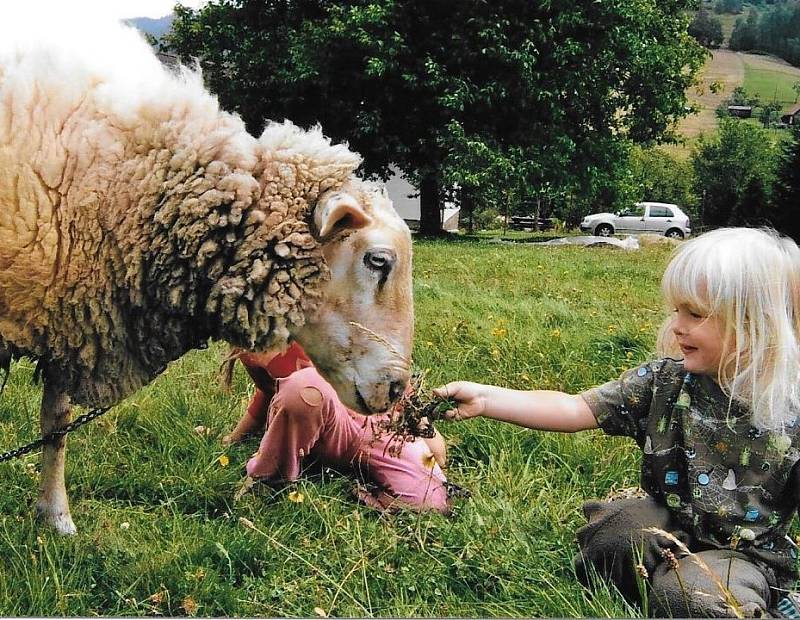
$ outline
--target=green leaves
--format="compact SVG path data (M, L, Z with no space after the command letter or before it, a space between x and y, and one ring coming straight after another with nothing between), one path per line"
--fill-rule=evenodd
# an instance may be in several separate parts
M365 156L364 173L385 176L391 162L422 184L423 208L436 210L426 221L437 222L441 186L456 183L472 188L478 201L491 202L527 198L549 186L548 194L573 194L589 201L600 171L614 170L626 157L629 143L663 140L673 122L686 114L685 91L702 63L704 50L685 32L693 0L633 0L538 2L523 0L470 0L454 3L449 0L293 0L213 0L201 10L179 9L168 46L185 58L199 57L211 88L218 93L224 106L240 113L251 130L259 132L266 119L289 118L302 126L319 122L330 137L346 141Z
M702 139L692 159L696 182L696 195L705 196L703 218L704 225L724 226L763 223L772 218L770 198L780 155L778 147L768 131L747 122L728 119L724 119L721 123L718 136L708 140Z

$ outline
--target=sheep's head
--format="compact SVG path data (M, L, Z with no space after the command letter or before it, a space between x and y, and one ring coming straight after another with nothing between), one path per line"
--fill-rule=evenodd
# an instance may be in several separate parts
M290 330L314 361L318 369L334 387L345 405L368 414L386 411L403 393L408 383L414 319L411 276L411 240L408 228L394 210L384 190L380 186L352 180L339 189L326 192L318 200L313 213L314 228L331 275L322 286L320 304L306 313L304 326Z
M298 340L347 405L368 414L385 411L402 395L408 382L413 324L410 233L380 186L358 180L352 175L361 158L342 145L331 145L318 128L306 132L288 123L268 125L259 140L259 165L253 173L257 188L242 193L240 215L244 235L222 234L185 254L197 254L213 284L205 306L215 336L247 350L265 350L283 347L291 336ZM223 252L226 244L232 246L226 258ZM243 184L246 177L230 175Z

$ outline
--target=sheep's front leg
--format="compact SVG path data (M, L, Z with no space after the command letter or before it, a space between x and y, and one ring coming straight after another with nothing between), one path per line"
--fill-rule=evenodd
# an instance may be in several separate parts
M37 516L53 527L61 534L76 534L76 529L71 516L65 485L65 453L66 437L62 436L43 446L41 481L39 496L36 506ZM43 436L55 429L61 428L68 424L71 418L69 397L52 386L52 382L45 381L40 416L41 431Z

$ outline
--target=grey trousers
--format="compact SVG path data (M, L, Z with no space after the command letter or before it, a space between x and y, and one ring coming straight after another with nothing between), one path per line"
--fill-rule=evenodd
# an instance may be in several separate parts
M644 527L655 527L670 533L694 551L689 535L676 524L668 510L649 497L622 499L610 502L590 501L583 506L588 523L576 532L580 551L574 561L576 575L587 586L592 572L613 583L628 601L635 604L642 604L640 585L646 588L650 617L733 617L733 604L747 617L768 617L770 607L774 604L767 575L743 554L733 550L724 549L700 550L687 557L665 536L642 531ZM696 559L703 561L708 570L699 566Z

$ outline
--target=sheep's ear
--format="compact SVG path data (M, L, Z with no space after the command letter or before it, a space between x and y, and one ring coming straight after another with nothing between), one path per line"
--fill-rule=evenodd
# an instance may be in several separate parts
M314 212L314 222L319 238L324 238L335 232L347 229L353 230L365 227L371 223L372 219L354 197L348 193L341 191L334 191L324 194L317 203Z

